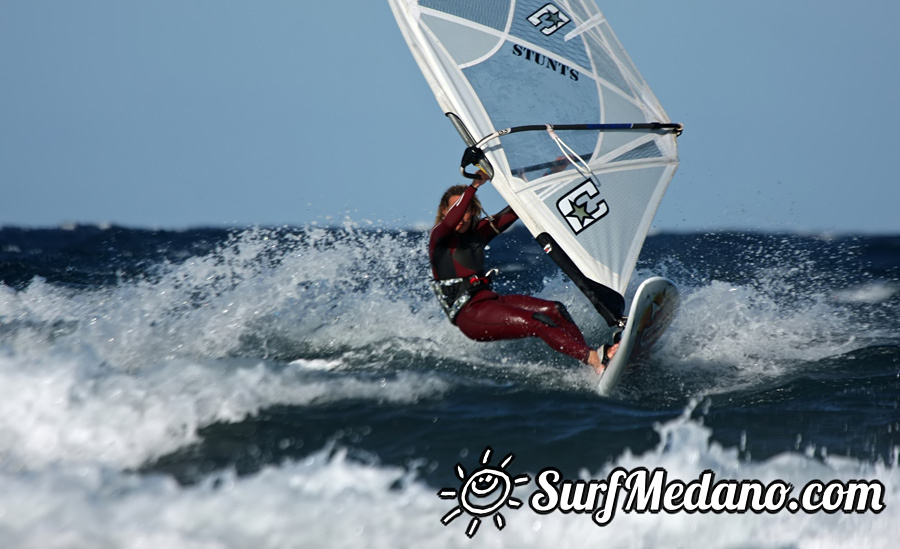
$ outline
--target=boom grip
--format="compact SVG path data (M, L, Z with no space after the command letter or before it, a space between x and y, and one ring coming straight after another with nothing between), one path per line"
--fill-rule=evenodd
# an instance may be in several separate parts
M469 179L474 180L475 180L479 178L478 174L479 172L477 171L473 173L467 172L464 166L461 166L460 169L461 175Z
M460 172L466 178L474 180L479 178L477 171L473 173L467 172L466 169L469 165L473 165L477 166L486 160L483 151L479 148L475 146L470 146L465 149L460 164ZM488 172L482 168L482 171Z

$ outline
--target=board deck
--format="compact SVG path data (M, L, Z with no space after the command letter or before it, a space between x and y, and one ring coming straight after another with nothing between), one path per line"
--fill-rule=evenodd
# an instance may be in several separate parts
M600 376L597 390L601 395L608 396L616 386L619 380L629 366L648 358L653 346L662 335L674 317L680 303L680 298L676 286L668 279L661 277L653 277L646 280L640 285L632 302L626 325L622 333L618 350Z

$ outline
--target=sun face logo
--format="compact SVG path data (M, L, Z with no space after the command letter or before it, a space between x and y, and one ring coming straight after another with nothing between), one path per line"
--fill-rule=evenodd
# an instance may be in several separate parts
M505 528L505 519L499 511L505 506L516 509L522 506L522 501L512 497L514 486L529 483L530 477L526 474L511 477L504 469L514 460L514 455L510 453L501 462L497 468L489 465L492 449L486 446L481 459L481 467L468 474L461 464L457 463L455 473L462 483L461 489L444 488L437 493L441 499L457 499L459 505L450 510L441 520L444 525L448 525L465 511L472 517L465 534L470 538L475 535L483 518L493 515L493 520L498 530Z

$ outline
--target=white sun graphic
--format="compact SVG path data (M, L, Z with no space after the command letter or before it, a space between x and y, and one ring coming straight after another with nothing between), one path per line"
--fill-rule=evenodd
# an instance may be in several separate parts
M493 515L493 520L498 530L502 530L505 525L505 519L499 510L505 505L513 509L520 508L523 502L511 496L514 486L528 483L530 478L527 474L519 475L513 478L504 470L514 459L514 455L509 453L496 468L489 465L492 449L487 446L482 455L481 466L468 475L462 465L458 463L455 470L457 476L463 484L461 489L444 488L437 493L441 499L457 499L460 504L448 512L441 520L444 525L448 525L465 511L472 517L465 534L472 539L481 523L482 518Z

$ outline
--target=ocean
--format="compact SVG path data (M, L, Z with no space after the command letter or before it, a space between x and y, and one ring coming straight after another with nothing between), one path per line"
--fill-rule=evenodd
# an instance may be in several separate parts
M0 231L0 548L584 547L710 548L894 547L900 535L900 237L727 232L651 235L643 249L627 299L642 279L663 274L681 289L682 306L649 362L627 373L611 398L598 397L594 373L534 339L480 344L466 339L443 316L427 285L426 231L386 229L351 222L335 227L156 230L90 226ZM564 302L590 342L601 343L606 332L594 310L523 230L516 229L492 243L487 263L500 269L496 287ZM602 503L626 474L630 490L617 492L620 510L601 519ZM632 497L651 472L665 475L643 499ZM727 493L749 485L760 489L731 507ZM861 507L842 507L854 493L863 495Z

